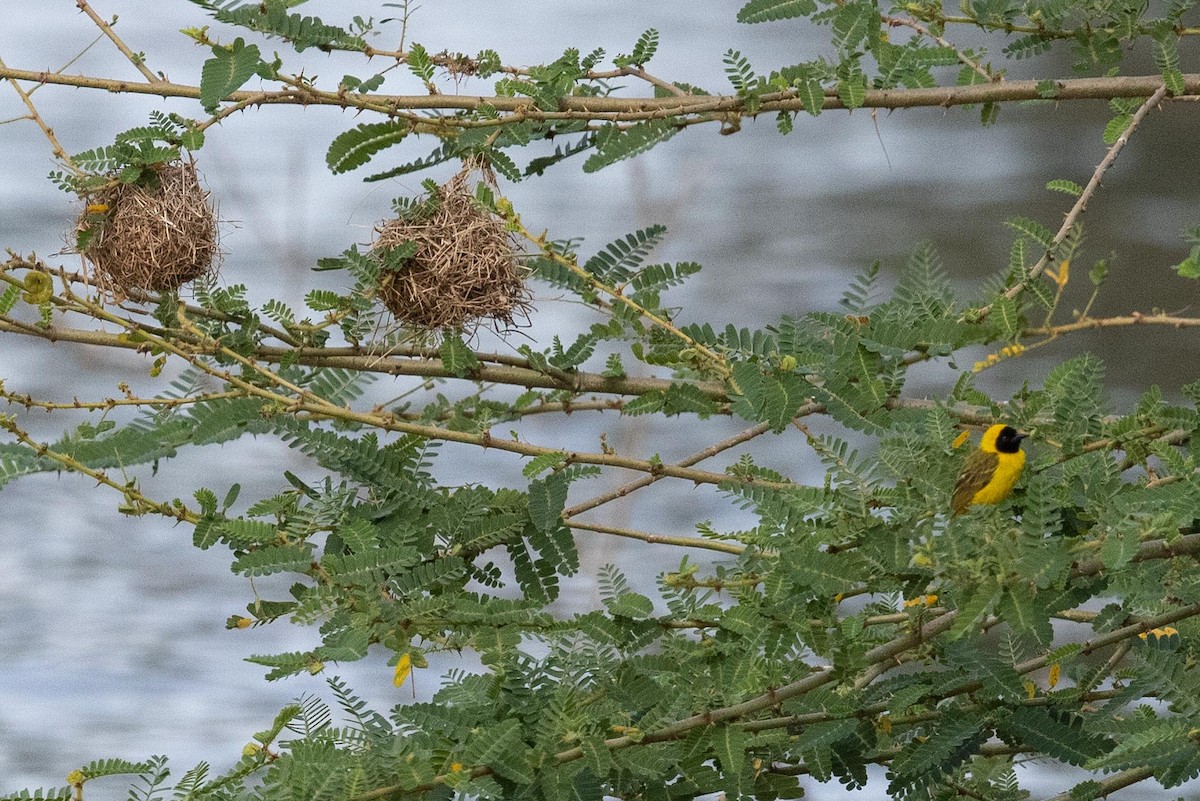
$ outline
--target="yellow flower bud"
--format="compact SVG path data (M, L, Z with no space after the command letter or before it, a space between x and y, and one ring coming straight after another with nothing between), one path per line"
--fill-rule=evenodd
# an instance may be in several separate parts
M410 674L412 669L412 658L410 654L406 653L400 656L395 668L393 683L398 687L402 686Z

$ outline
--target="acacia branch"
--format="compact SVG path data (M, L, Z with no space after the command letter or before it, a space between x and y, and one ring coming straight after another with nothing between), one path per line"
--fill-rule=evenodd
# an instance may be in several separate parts
M653 377L611 377L596 373L577 372L567 374L566 380L528 368L503 364L494 366L481 366L470 374L473 380L538 389L563 390L578 394L594 393L624 395L640 395L668 390L672 385L685 382ZM439 358L416 357L412 358L385 357L354 349L290 348L259 346L254 356L262 362L279 363L286 358L308 366L349 369L398 376L411 376L425 378L457 378L457 374L449 370ZM63 341L141 351L146 345L110 332L52 326L43 329L0 314L0 332L29 335L52 342ZM731 400L726 391L716 382L695 382L694 386L715 401L726 403ZM155 328L126 321L131 328L147 334L159 335Z
M1050 798L1045 801L1084 801L1084 799L1092 799L1103 798L1124 788L1153 777L1155 771L1149 767L1140 767L1126 770L1097 782L1090 792L1085 796L1072 791L1065 791Z
M568 520L575 516L632 493L659 480L661 476L647 475L576 504L562 511L563 517ZM674 463L678 467L689 467L758 436L771 429L770 423L760 423ZM806 413L808 406L814 412L822 408L819 404L809 404L799 410L798 415Z
M1095 318L1085 317L1070 323L1024 329L1022 336L1045 336L1053 338L1063 334L1092 329L1099 329L1137 325L1158 325L1175 328L1200 327L1200 318L1175 316L1162 312L1145 313L1134 311L1129 314L1104 318Z
M89 476L99 483L121 492L130 508L123 510L130 514L140 514L153 513L182 522L197 524L201 517L177 499L171 503L155 501L142 494L133 480L123 484L109 477L104 471L91 468L69 455L52 449L46 444L34 439L18 425L15 418L9 415L0 414L0 428L7 430L20 442L33 451L36 456L50 459L69 471Z
M728 543L694 537L663 535L637 530L604 525L597 523L569 520L565 524L573 529L593 532L637 540L651 544L661 544L717 551L735 555L739 555L745 551L746 546L733 543Z
M960 63L969 68L988 82L1004 81L1003 74L994 73L980 65L978 61L972 58L965 52L941 36L932 32L929 28L912 19L882 15L881 19L886 25L907 27L932 40L940 46L954 51Z
M87 0L76 0L77 7L91 19L97 26L114 44L117 48L150 83L161 83L163 79L155 75L144 63L144 58L130 49L116 33L112 26L116 21L115 16L112 24L105 22L90 6Z
M524 97L438 94L434 95L397 95L320 92L303 85L274 91L237 90L226 97L225 102L251 101L252 105L322 105L378 111L393 116L422 111L473 111L489 109L535 121L582 120L630 122L708 114L738 114L750 116L766 112L805 110L802 101L791 91L759 95L757 106L748 105L748 99L735 95L694 95L653 98L591 97L566 96L558 99L556 110L541 109ZM1066 101L1148 97L1162 87L1162 75L1053 79L1049 85L1037 80L1009 81L960 86L866 90L862 107L889 109L953 106L1038 100ZM162 81L152 84L109 78L0 67L0 78L122 93L139 94L199 100L199 86ZM1200 96L1200 73L1183 74L1184 90L1180 96ZM848 108L831 90L824 98L823 110ZM437 117L437 123L446 128L461 126L453 117ZM489 126L518 121L503 118L486 121Z
M69 156L58 140L53 130L41 116L31 98L32 91L27 93L15 79L9 77L9 82L24 104L28 112L27 118L35 122L49 142L51 146L52 155L73 172L77 174L81 172L74 164ZM8 69L2 58L0 58L0 77L6 77L3 73Z

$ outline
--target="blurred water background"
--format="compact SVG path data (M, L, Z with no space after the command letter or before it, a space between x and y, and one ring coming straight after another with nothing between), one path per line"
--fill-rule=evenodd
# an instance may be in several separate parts
M686 309L682 319L761 326L786 315L833 308L852 275L879 258L889 285L916 243L931 241L965 292L1006 265L1012 236L1001 221L1022 214L1056 228L1070 200L1042 188L1052 178L1085 182L1103 154L1104 102L1005 106L996 125L980 131L977 111L924 109L872 116L868 111L801 115L791 136L781 137L770 115L725 138L712 127L690 129L639 158L584 177L578 160L552 169L545 177L502 187L530 227L586 240L585 254L634 229L662 222L670 231L655 260L698 260L706 269L671 298ZM320 675L267 684L246 655L311 648L317 632L282 624L231 633L223 622L251 599L251 586L229 572L226 552L194 550L189 529L116 513L117 498L77 477L46 475L20 479L0 493L0 792L63 784L67 772L97 757L169 754L178 774L203 758L225 768L282 705L307 692L330 697ZM317 259L365 242L395 196L418 194L424 174L382 184L362 184L358 175L330 176L322 156L331 137L357 121L348 111L279 107L245 112L211 131L198 163L227 223L223 230L223 283L247 283L252 301L276 297L298 308L305 292L332 279L310 271ZM720 56L732 46L763 71L822 53L823 36L801 24L742 26L732 21L740 2L688 3L427 0L412 17L408 36L433 52L497 49L507 64L553 61L565 46L627 53L643 29L659 28L663 42L650 70L661 76L727 92ZM1180 232L1196 223L1196 104L1173 104L1149 117L1087 211L1088 239L1078 271L1114 252L1112 278L1093 313L1191 309L1197 289L1166 268L1187 255ZM1197 376L1198 338L1186 331L1152 328L1075 334L984 374L979 386L1001 394L1041 380L1062 359L1091 349L1107 362L1114 409L1127 408L1148 385L1158 382L1170 398ZM61 249L77 209L45 177L53 166L43 134L28 121L0 126L0 245L48 257ZM0 350L0 376L8 389L61 400L115 396L120 379L147 395L170 380L148 378L149 359L7 335ZM321 470L274 439L249 439L185 453L158 470L132 469L151 498L186 497L198 482L222 494L235 481L243 485L241 505L281 490L283 468L315 478ZM98 32L67 0L5 0L0 8L0 56L12 67L56 70L87 47ZM115 133L146 122L149 109L164 108L199 118L199 104L47 86L33 98L71 153L110 143ZM119 15L118 33L171 80L193 84L208 53L177 32L207 22L189 2L96 0L101 16ZM568 446L595 449L602 432L617 449L676 460L744 427L732 420L705 426L703 441L688 420L653 424L592 414L572 416ZM702 519L733 529L743 518L714 491L662 484L624 504L604 507L603 522L688 535ZM614 561L645 587L682 554L600 537L581 542L585 566L562 600L563 611L593 606L595 566ZM443 671L473 665L468 657L442 657L398 691L382 656L329 668L380 709L433 692ZM593 322L587 311L541 285L531 326L510 343L482 337L484 350L569 336ZM512 481L521 462L510 455L444 445L437 460L437 474L454 483ZM756 459L799 480L820 481L820 468L793 431L754 443ZM137 72L105 40L90 48L68 71L138 80ZM299 62L326 87L348 72L364 77L374 72L352 56L305 52ZM396 12L380 3L328 1L301 9L334 21ZM944 396L957 373L944 364L920 369L905 394ZM22 424L42 439L53 439L79 419L21 411ZM435 143L409 141L370 166L370 171L425 154ZM519 427L534 442L562 435L559 423L537 419ZM0 121L25 113L11 87L0 85ZM413 382L383 379L365 402L395 397ZM1036 768L1029 778L1034 788L1062 788L1058 769ZM418 82L396 70L382 91L418 94ZM1091 287L1074 285L1068 305L1082 306ZM1051 77L1069 76L1070 55L1063 52ZM258 583L263 597L278 597L285 584ZM885 783L877 781L861 798L882 798ZM705 466L716 470L736 458L736 450ZM809 785L812 798L841 790ZM1152 74L1148 53L1130 57ZM1019 78L1025 62L1003 65ZM1128 797L1154 796L1139 784ZM462 91L491 93L485 82ZM1184 48L1185 73L1196 52Z

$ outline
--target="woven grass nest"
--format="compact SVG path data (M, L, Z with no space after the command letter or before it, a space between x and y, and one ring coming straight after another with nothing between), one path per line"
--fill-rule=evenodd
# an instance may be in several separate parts
M477 201L470 187L471 175L478 170L487 184L494 186L494 178L489 169L476 163L468 163L453 178L406 213L377 225L372 252L386 264L386 253L411 241L416 251L396 269L382 269L377 295L397 321L419 333L437 333L449 329L473 332L485 322L501 333L514 327L517 317L529 317L529 294L524 281L525 270L517 261L512 238L502 219Z
M155 180L146 183L117 183L90 196L77 224L78 232L94 230L80 251L93 266L101 288L118 298L127 296L130 290L168 291L214 271L218 250L216 216L207 191L201 188L194 163L180 162L154 167Z

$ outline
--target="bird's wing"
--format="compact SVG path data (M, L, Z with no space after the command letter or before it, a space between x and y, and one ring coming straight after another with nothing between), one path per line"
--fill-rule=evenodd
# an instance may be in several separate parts
M999 460L997 455L980 450L976 450L971 453L967 459L955 485L951 507L955 515L962 514L966 511L973 496L990 481L998 465Z

